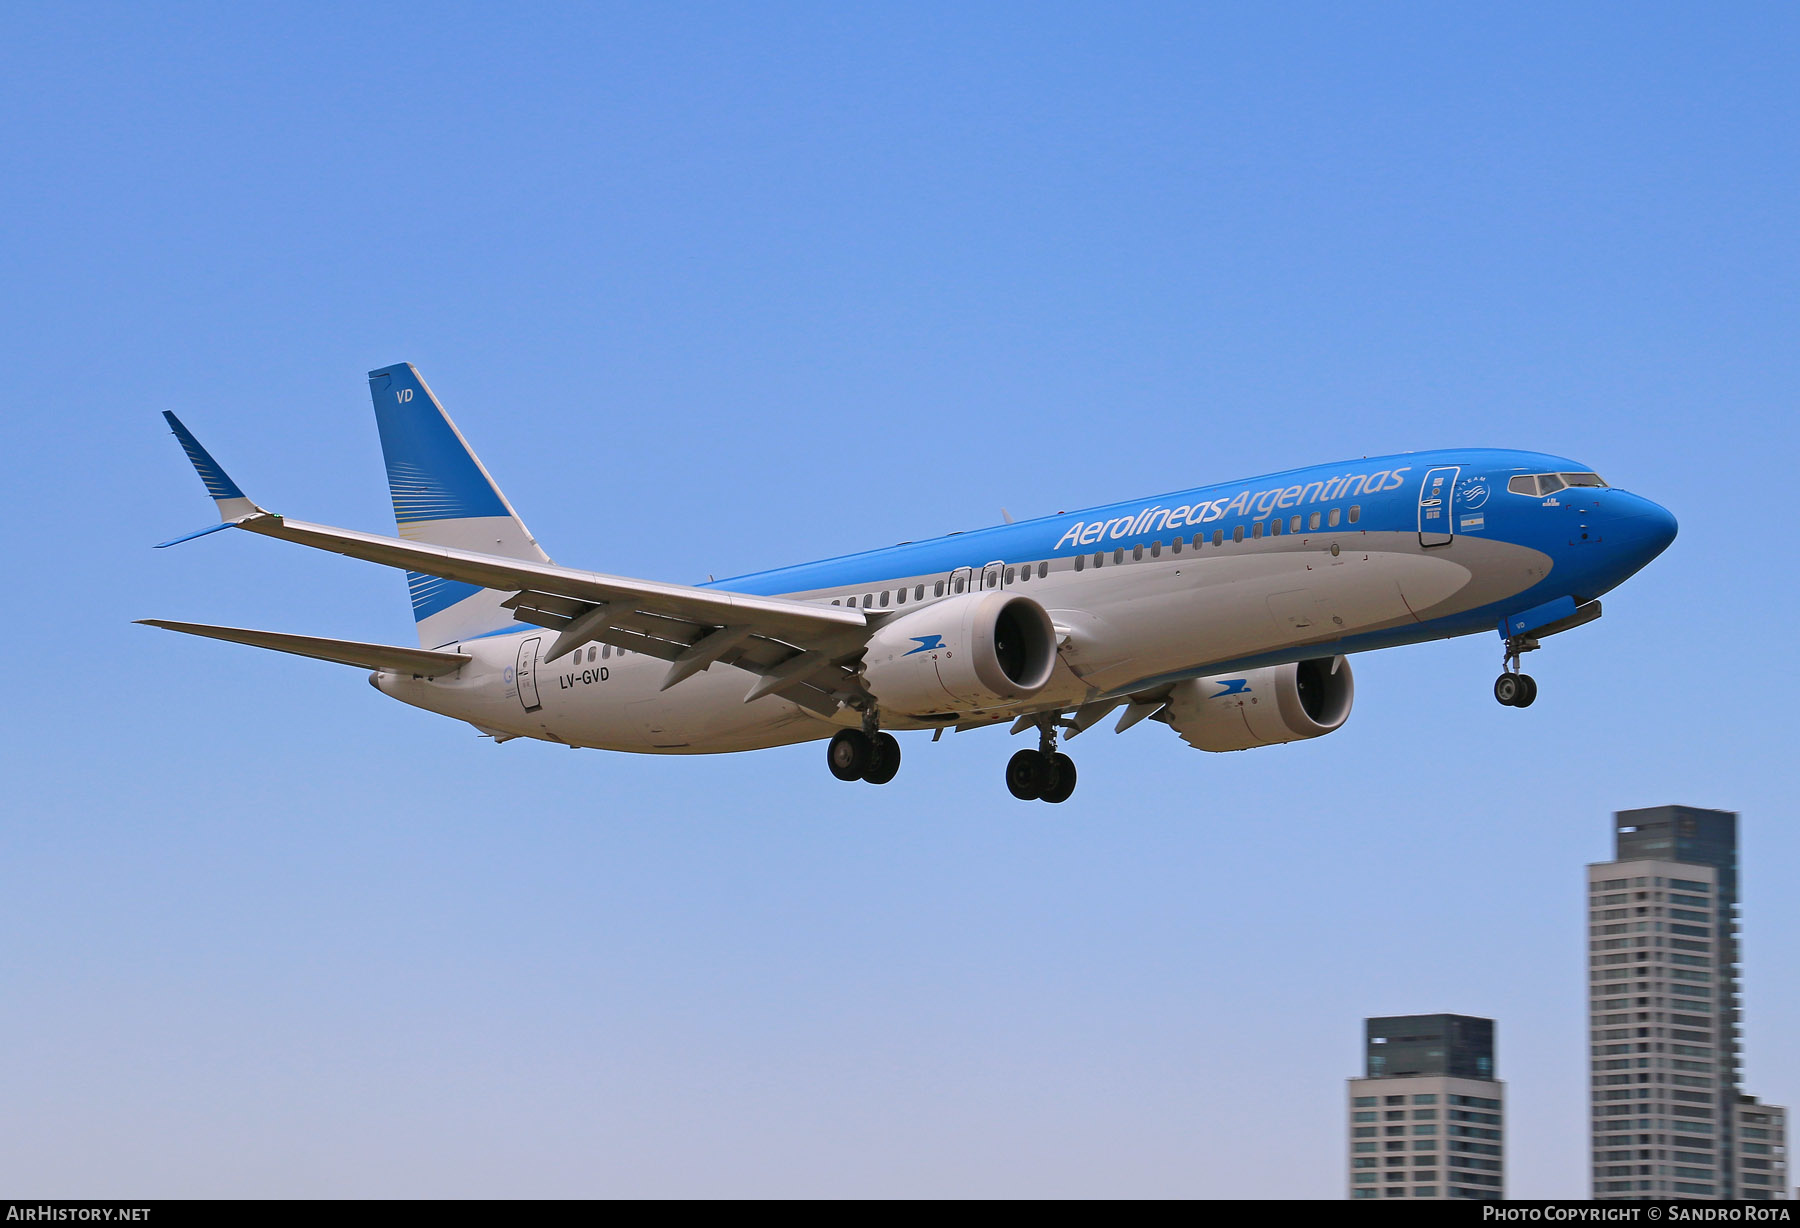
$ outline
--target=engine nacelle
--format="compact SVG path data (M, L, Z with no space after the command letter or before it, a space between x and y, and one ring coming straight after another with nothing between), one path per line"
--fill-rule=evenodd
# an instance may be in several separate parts
M1166 720L1193 748L1216 752L1232 751L1323 736L1341 727L1352 709L1354 690L1352 672L1345 656L1315 659L1249 671L1243 674L1189 680L1176 685L1167 704Z
M964 713L1026 699L1046 687L1056 665L1056 636L1049 614L1033 599L1005 591L968 593L928 605L887 622L870 639L864 657L864 679L884 710L920 717Z

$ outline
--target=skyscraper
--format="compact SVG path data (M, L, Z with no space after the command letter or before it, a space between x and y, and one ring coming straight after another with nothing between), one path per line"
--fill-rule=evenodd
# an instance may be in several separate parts
M1365 1077L1349 1079L1350 1149L1349 1197L1427 1199L1498 1199L1504 1197L1503 1086L1495 1077L1493 1020L1468 1016L1438 1014L1371 1018L1365 1022Z
M1595 1198L1698 1198L1783 1197L1785 1176L1764 1186L1745 1179L1737 1144L1741 1129L1737 918L1738 896L1736 813L1676 806L1615 813L1615 861L1588 866L1592 1188ZM1782 1117L1781 1110L1757 1105L1751 1112Z

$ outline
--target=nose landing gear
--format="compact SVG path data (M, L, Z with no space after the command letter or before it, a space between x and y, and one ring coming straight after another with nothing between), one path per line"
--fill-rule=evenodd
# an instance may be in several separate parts
M1077 771L1071 758L1056 750L1056 732L1052 717L1039 722L1040 746L1038 750L1023 750L1012 756L1007 765L1005 775L1007 786L1012 795L1021 800L1040 800L1054 804L1066 801L1072 794L1077 784Z
M1494 682L1494 696L1501 705L1521 708L1528 707L1537 699L1538 685L1531 676L1520 672L1520 657L1522 653L1537 649L1540 645L1537 639L1525 635L1506 638L1502 673Z

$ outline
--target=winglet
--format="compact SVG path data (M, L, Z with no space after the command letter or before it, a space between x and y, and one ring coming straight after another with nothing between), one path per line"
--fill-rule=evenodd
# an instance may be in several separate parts
M247 498L196 438L172 412L164 411L164 416L219 510L222 523L159 544L159 548L175 544L233 524L250 516L266 514L264 510Z

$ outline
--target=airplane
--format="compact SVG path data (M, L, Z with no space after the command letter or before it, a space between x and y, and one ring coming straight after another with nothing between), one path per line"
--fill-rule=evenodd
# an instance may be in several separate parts
M1058 746L1119 710L1116 730L1159 721L1197 750L1226 752L1311 739L1343 727L1355 698L1350 654L1483 632L1500 637L1504 664L1492 690L1500 704L1525 709L1539 692L1520 660L1548 637L1599 618L1601 597L1645 566L1676 538L1676 518L1650 499L1608 485L1587 465L1554 455L1492 448L1415 452L1305 468L1017 522L691 586L561 567L546 554L411 363L369 373L398 537L295 521L252 502L172 412L164 415L217 506L220 521L163 547L231 527L405 570L420 645L416 648L153 619L147 625L365 668L383 695L468 723L498 743L521 737L578 747L661 754L722 754L827 739L827 768L840 780L887 784L901 765L896 731L959 731L1010 723L1014 734L1036 729L1039 745L1010 756L1004 781L1017 799L1064 802L1076 788L1076 765Z

